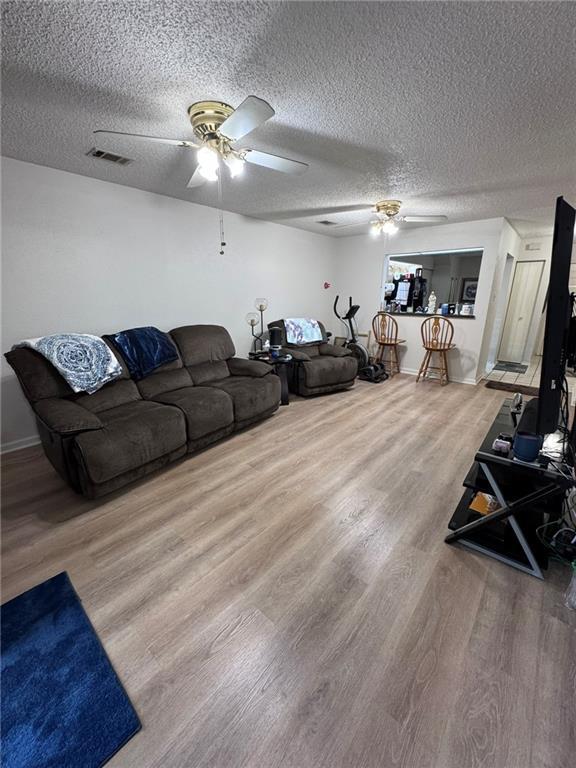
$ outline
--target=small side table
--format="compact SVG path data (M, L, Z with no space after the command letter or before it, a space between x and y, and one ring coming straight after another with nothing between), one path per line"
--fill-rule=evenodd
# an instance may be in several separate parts
M276 358L260 353L249 353L250 359L254 359L269 364L274 370L275 374L279 377L281 385L281 400L280 402L282 406L289 404L290 400L288 372L288 366L293 360L291 355Z

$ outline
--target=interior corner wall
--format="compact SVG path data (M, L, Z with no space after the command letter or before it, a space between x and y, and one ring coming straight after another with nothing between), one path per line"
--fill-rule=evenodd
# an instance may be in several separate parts
M336 269L333 293L340 293L342 304L350 294L361 307L357 317L360 331L369 331L373 314L379 309L384 260L388 254L406 254L419 252L476 248L483 251L474 318L449 318L454 321L456 350L450 353L449 367L452 381L475 384L483 375L482 357L484 350L485 329L490 310L495 270L501 258L501 241L504 219L498 218L486 220L407 229L388 239L374 239L369 235L340 238L336 241ZM416 374L422 359L420 329L421 319L416 316L399 317L399 336L407 341L400 346L402 371Z
M24 162L2 158L2 234L3 292L2 353L19 340L64 331L100 334L143 325L154 325L166 330L185 324L212 323L228 327L240 355L247 355L252 340L245 319L257 296L269 298L268 322L285 316L313 316L331 325L331 299L322 284L333 281L334 238L232 214L225 214L226 246L224 257L219 255L218 213L215 209ZM8 450L36 442L37 434L32 413L12 371L2 357L2 448Z
M491 370L496 362L497 354L504 323L509 295L513 279L514 265L521 249L521 239L507 220L503 218L497 254L490 291L490 296L479 362L479 372L482 376L487 370ZM508 287L503 286L507 256L513 257L512 272ZM506 295L502 295L502 290L506 290Z

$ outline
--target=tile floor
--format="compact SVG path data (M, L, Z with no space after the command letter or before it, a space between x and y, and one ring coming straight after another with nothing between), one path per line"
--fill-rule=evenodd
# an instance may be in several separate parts
M539 387L541 368L541 356L534 356L525 373L521 374L496 370L492 370L485 378L489 380L500 381L512 384Z
M491 380L539 388L542 356L534 356L526 372L523 374L494 370L485 376L485 380ZM571 405L576 405L576 377L568 371L567 379L570 396Z

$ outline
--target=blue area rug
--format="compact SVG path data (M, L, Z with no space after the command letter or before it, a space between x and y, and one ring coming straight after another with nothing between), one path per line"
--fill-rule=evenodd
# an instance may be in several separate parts
M139 719L118 679L66 573L61 573L1 606L2 685L2 768L97 768L109 760L141 727Z

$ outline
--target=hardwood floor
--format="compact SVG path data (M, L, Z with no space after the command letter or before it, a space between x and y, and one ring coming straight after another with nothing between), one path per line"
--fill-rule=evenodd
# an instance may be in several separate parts
M37 447L6 456L3 469L3 601L61 571L67 570L101 639L142 720L144 729L108 764L113 768L470 768L569 768L576 750L576 615L562 605L569 572L555 565L543 583L487 558L443 544L446 527L476 448L503 400L504 393L454 383L445 388L400 374L382 385L359 384L353 391L315 399L295 400L271 419L118 495L94 503L67 491Z

